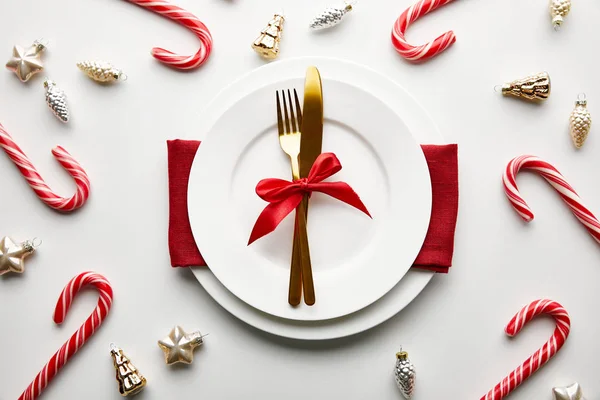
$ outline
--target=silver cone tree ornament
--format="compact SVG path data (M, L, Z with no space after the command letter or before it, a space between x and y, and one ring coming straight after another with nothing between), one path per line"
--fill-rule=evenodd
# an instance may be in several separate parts
M47 79L43 83L46 90L46 101L50 109L58 119L65 123L69 121L70 116L65 93L57 86L55 82Z
M396 362L394 370L395 380L398 387L405 399L411 399L415 389L416 373L414 366L408 357L408 353L401 350L396 355Z
M103 61L85 61L77 63L77 67L87 75L87 76L95 81L105 83L109 82L122 81L126 80L127 76L121 70L114 67L110 63Z
M556 30L560 29L565 17L567 16L570 11L571 5L571 0L550 0L550 12L552 19L552 24L554 29Z
M340 23L344 17L348 12L352 11L353 7L353 3L349 2L345 2L342 6L333 7L329 7L324 10L313 18L309 25L310 28L314 30L320 30L330 28Z
M587 108L587 101L585 95L579 95L577 100L575 103L575 107L570 116L570 134L576 148L581 148L588 136L591 126L592 121L590 112Z

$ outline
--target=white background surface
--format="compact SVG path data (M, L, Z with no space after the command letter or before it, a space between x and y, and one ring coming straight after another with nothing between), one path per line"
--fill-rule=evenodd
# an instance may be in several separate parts
M597 184L600 146L595 127L583 150L576 152L569 141L567 120L578 92L586 91L593 117L600 111L600 83L593 53L600 43L594 27L600 17L600 5L590 0L577 0L560 33L551 30L545 1L455 2L420 21L408 34L414 42L429 40L448 29L454 29L459 41L447 52L423 65L408 65L393 50L388 36L394 20L411 2L364 0L338 29L314 35L305 29L309 20L326 2L216 0L178 1L208 24L216 43L209 62L196 72L180 73L161 66L148 53L155 44L180 52L194 52L198 42L188 31L147 11L122 1L74 1L47 2L24 0L17 4L4 1L0 7L0 46L8 59L13 44L28 45L39 36L50 39L45 73L68 93L73 120L65 127L46 109L40 75L25 85L8 72L0 74L0 120L28 154L54 189L62 193L72 193L72 183L49 154L53 145L62 144L83 164L92 179L92 196L84 208L75 214L61 216L39 202L7 157L0 156L0 232L20 241L37 235L45 243L28 261L25 275L0 278L0 400L15 399L52 354L87 316L97 301L93 291L78 298L63 327L54 326L51 316L59 291L74 274L91 269L105 274L113 284L116 300L106 323L46 390L45 398L119 399L108 349L109 341L119 343L150 382L138 399L206 398L318 399L400 399L391 375L395 352L402 343L418 369L417 399L477 399L549 337L553 324L544 320L534 322L515 340L506 339L502 328L521 306L541 296L561 301L574 320L570 338L558 356L510 397L516 399L551 399L550 387L580 381L588 398L600 397L596 356L599 351L597 312L600 252L598 246L542 179L526 174L518 182L537 217L529 226L521 222L504 197L499 176L510 157L531 152L557 165L593 211L600 210L600 189ZM437 276L413 304L387 323L364 334L337 341L306 343L280 339L250 328L225 312L204 292L188 270L170 269L167 245L168 200L165 139L196 138L194 129L207 102L232 79L264 63L248 47L274 11L283 8L288 16L280 59L298 56L334 56L363 63L392 77L414 94L436 120L447 140L460 143L460 208L453 268L448 276ZM189 368L166 368L156 342L175 324L211 333ZM505 99L492 91L495 84L546 69L553 79L553 95L540 106ZM107 59L128 72L129 81L109 88L96 85L75 68L76 60Z

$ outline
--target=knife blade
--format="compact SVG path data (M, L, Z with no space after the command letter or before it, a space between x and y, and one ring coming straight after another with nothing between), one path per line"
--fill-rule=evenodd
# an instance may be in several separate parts
M306 178L316 158L321 154L322 146L323 122L323 109L322 86L320 74L316 67L310 66L306 72L302 117L300 152L299 158L300 168L300 178ZM308 204L308 196L305 196L297 209L298 235L297 247L301 257L293 256L293 260L301 261L301 274L292 266L290 289L300 286L297 281L292 282L293 279L301 279L305 303L312 306L315 302L315 293L306 228Z

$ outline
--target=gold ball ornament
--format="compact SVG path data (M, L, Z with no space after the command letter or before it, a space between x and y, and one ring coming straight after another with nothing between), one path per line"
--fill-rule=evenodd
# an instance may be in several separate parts
M0 242L0 275L3 275L9 272L19 273L19 274L23 273L25 268L24 263L24 259L33 253L39 244L35 244L35 239L31 241L26 241L21 243L17 243L9 237L4 237Z
M130 360L123 352L123 350L118 347L113 343L110 344L110 353L116 373L116 378L118 385L119 393L124 397L137 394L143 390L147 383L146 378L140 374L136 367L132 364Z
M198 331L188 334L179 326L175 326L171 331L168 336L163 339L158 341L158 344L164 353L165 361L167 365L171 365L177 363L191 364L193 361L193 352L195 348L203 344L203 335Z
M22 82L26 82L34 75L43 70L43 64L41 58L41 53L45 50L46 46L40 41L35 41L30 47L26 49L18 45L13 46L13 55L6 64L7 69L15 73Z
M104 61L84 61L77 63L77 67L87 75L88 77L97 82L105 83L119 81L123 81L127 79L127 75L124 74L122 70L116 68L109 63Z
M575 104L575 108L571 113L569 118L570 132L571 137L576 148L581 148L588 136L591 126L592 121L590 112L587 108L587 101L584 94L580 94Z
M557 387L552 390L554 396L554 400L585 400L583 393L578 382L566 387Z

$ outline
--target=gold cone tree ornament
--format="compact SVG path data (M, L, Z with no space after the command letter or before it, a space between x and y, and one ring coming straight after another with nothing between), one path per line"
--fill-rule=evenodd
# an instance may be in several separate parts
M281 37L285 20L283 16L279 14L275 14L272 20L270 20L266 28L263 29L260 34L252 44L252 48L263 58L271 60L276 58L279 54L279 50Z
M533 75L504 84L501 89L503 95L508 96L508 95L534 101L545 100L550 96L551 90L551 83L549 75L547 72L544 72Z
M87 75L88 77L97 82L105 83L119 81L123 81L127 79L127 76L121 70L114 67L110 63L103 61L85 61L77 63L77 67Z
M135 395L143 390L147 383L146 378L139 373L137 369L124 354L122 349L118 348L115 344L111 344L110 349L110 353L113 360L113 364L116 371L116 378L118 385L119 393L123 396Z
M550 0L550 12L552 19L552 25L555 30L559 30L564 20L564 17L566 17L570 11L571 5L571 0Z
M585 94L580 94L575 103L575 107L570 116L569 123L570 121L570 134L576 148L581 148L588 136L591 126L592 121L590 112L587 108L587 102Z

